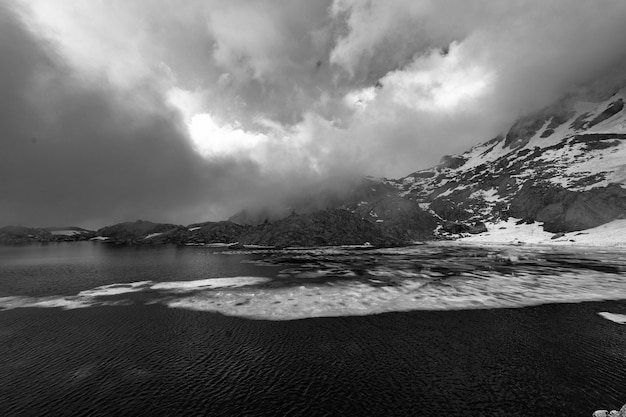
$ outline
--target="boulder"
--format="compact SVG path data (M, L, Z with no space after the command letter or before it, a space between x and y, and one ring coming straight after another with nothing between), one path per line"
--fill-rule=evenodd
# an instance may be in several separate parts
M509 216L544 222L544 230L554 233L576 231L596 227L616 219L626 211L626 190L615 184L580 192L570 191L557 186L542 184L527 184L520 191L511 201L509 212Z
M447 221L443 223L442 227L443 231L448 233L455 234L468 233L470 229L468 225L463 223Z
M486 226L483 222L477 221L479 222L475 222L473 226L470 226L468 232L472 234L478 234L483 233L488 231L487 227Z

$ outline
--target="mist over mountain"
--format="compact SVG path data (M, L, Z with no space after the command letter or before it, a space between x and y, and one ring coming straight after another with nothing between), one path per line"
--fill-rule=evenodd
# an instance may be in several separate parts
M418 241L483 233L512 218L521 223L538 224L547 232L558 234L587 230L618 220L626 220L626 88L622 88L610 93L591 95L587 92L566 96L540 111L529 114L516 121L507 132L459 154L443 156L439 164L398 179L366 177L341 177L309 184L266 207L250 207L235 214L228 221L196 223L185 226L142 221L116 224L93 232L51 233L45 230L10 228L0 230L1 239L6 242L97 239L120 244L207 244L211 243L272 246L362 245L391 246L410 244Z

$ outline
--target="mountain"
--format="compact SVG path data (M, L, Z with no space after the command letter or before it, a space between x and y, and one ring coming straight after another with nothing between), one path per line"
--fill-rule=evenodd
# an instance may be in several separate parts
M513 218L525 223L540 223L546 232L561 233L590 229L626 216L626 88L607 97L592 100L571 94L540 111L521 118L504 134L480 144L461 154L444 156L437 166L417 171L400 179L376 179L370 177L337 184L321 183L290 199L282 209L240 213L230 219L236 222L258 224L265 218L270 224L254 232L252 241L267 244L286 241L278 236L294 228L301 233L308 229L312 234L317 233L319 219L310 216L334 216L339 213L331 210L344 210L361 220L370 223L389 239L387 244L434 238L454 238L466 233L476 234L488 231L487 225ZM354 237L364 241L364 235L347 233L342 243L352 242ZM295 240L300 244L307 239L299 237ZM325 243L337 242L333 237ZM302 223L295 228L294 220ZM260 235L273 236L264 240Z
M256 210L248 209L236 214L227 221L198 223L187 226L157 223L139 220L105 227L95 232L73 227L57 228L30 228L15 226L0 228L0 243L38 242L94 239L117 244L189 244L232 243L279 246L308 246L370 243L376 246L392 246L408 244L420 240L458 237L466 233L481 234L498 222L513 219L518 223L535 224L558 236L564 233L596 228L618 219L626 219L626 87L607 97L591 100L571 95L538 112L522 117L504 134L480 144L461 154L444 156L437 166L417 171L400 179L354 178L335 178L306 187L280 205Z
M577 100L570 96L541 111L518 120L507 133L479 145L460 155L444 156L438 166L414 172L404 178L383 181L399 190L401 196L408 198L449 224L469 224L517 218L529 223L541 221L545 230L551 232L567 232L588 229L626 216L626 112L624 105L626 88L605 99L595 102Z

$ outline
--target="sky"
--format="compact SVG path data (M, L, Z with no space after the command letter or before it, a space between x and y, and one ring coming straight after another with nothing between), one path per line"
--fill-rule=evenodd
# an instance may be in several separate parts
M273 204L307 184L341 177L367 175L396 178L436 164L443 155L462 152L505 131L521 115L537 110L581 86L626 74L626 3L622 0L585 1L576 0L185 0L94 0L82 2L59 0L6 0L0 3L0 224L98 226L139 219L182 224L227 218L238 210Z

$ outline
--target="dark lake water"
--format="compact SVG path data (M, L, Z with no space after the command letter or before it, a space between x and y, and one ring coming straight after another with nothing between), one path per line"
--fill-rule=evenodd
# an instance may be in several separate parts
M371 250L340 248L313 250L231 252L199 247L111 247L94 242L13 247L0 247L0 415L82 415L333 416L364 415L433 416L589 416L597 408L619 408L626 400L626 327L617 323L626 313L626 256L625 250L469 247L456 245L431 245L399 249Z

